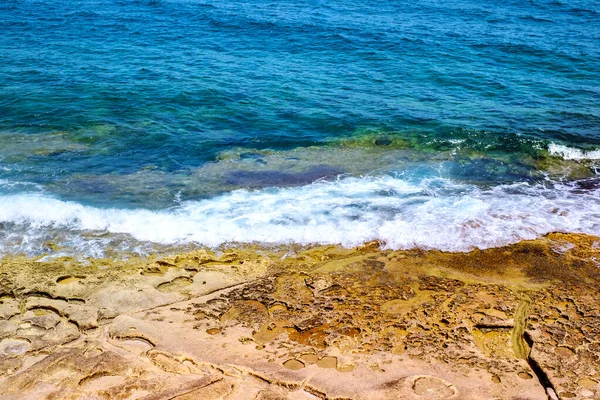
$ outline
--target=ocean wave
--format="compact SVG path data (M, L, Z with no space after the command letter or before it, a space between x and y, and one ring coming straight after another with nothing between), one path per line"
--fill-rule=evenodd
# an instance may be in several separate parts
M548 147L548 150L551 155L558 156L566 160L600 160L600 149L590 150L583 150L576 148L558 144L550 143Z
M236 191L214 198L198 201L187 201L176 207L158 211L139 209L103 209L61 200L40 194L24 194L0 196L0 222L3 228L3 253L25 252L39 255L44 241L53 240L57 247L68 247L86 253L90 238L96 238L94 255L99 256L97 238L106 238L109 243L111 235L122 235L130 239L117 240L123 249L127 240L138 246L140 242L155 243L166 245L199 244L213 247L232 242L257 242L267 244L339 244L350 247L374 240L380 240L384 247L394 249L420 248L450 251L466 251L500 246L526 239L533 239L553 231L576 232L600 235L600 189L585 191L564 184L544 185L514 184L484 189L440 178L411 182L389 176L375 178L345 178L334 181L323 181L299 187Z

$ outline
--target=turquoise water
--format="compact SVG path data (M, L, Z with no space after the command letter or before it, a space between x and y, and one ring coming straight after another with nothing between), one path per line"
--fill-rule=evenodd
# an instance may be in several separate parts
M159 247L192 244L215 246L231 242L359 244L368 240L381 240L384 247L420 247L459 251L501 245L557 231L600 233L600 4L594 0L481 2L477 1L306 2L157 0L151 1L88 0L61 2L46 0L8 0L0 3L0 253L108 255L117 250L146 253Z

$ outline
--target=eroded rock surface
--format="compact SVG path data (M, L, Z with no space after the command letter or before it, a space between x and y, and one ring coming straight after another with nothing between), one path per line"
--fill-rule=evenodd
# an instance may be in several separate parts
M380 251L375 244L351 250L334 247L264 249L245 247L216 252L201 250L156 260L116 262L97 260L82 264L70 259L39 263L29 259L7 259L0 262L0 399L46 398L53 399L366 399L600 399L600 360L599 239L590 236L552 234L545 238L498 249L459 254L430 251Z

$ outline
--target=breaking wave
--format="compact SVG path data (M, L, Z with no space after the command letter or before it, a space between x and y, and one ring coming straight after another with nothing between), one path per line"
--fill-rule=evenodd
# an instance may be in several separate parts
M483 188L446 179L437 178L409 181L390 176L383 177L343 178L332 181L321 181L299 187L252 190L238 190L210 199L184 202L174 207L162 210L99 208L62 200L39 193L15 194L0 196L0 217L3 253L42 254L44 241L51 238L59 248L99 257L109 242L115 243L115 235L119 235L119 247L130 250L142 243L156 243L165 245L200 244L213 247L232 242L256 242L268 244L341 244L348 247L379 239L384 247L393 249L422 248L449 251L468 251L475 248L483 249L535 238L554 231L583 233L600 235L600 183L595 181L584 185L554 183L501 185L489 188ZM102 246L90 246L92 241Z

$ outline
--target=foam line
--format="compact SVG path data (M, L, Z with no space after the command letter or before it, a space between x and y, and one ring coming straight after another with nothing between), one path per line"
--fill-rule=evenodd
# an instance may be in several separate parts
M345 246L355 246L371 240L382 240L387 248L397 249L417 247L450 251L465 251L500 246L526 239L533 239L552 231L577 232L600 235L600 191L594 188L584 192L567 185L557 184L550 188L540 185L516 184L484 189L443 179L430 179L415 183L387 176L376 178L346 178L333 182L318 182L301 187L264 189L255 191L239 190L207 200L185 202L177 207L161 211L94 208L73 202L64 201L41 194L24 194L0 196L0 222L11 225L10 232L22 232L23 242L35 245L50 232L64 232L74 246L85 240L80 233L88 231L130 235L137 240L164 244L198 243L214 247L227 242L300 243L341 244Z
M600 160L600 149L587 151L575 148L557 144L553 143L548 145L548 150L553 156L558 156L566 160Z

